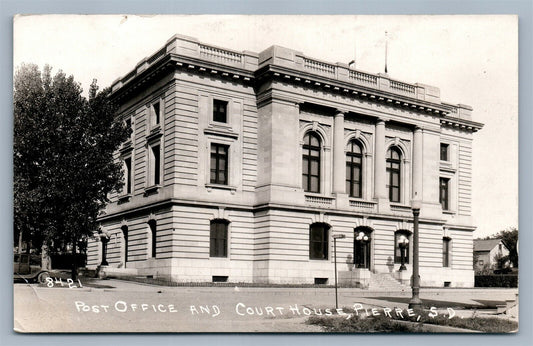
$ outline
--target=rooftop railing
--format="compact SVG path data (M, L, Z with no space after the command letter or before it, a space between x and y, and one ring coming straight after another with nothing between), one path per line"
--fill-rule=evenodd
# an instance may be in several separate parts
M166 55L171 54L185 58L192 58L188 64L193 67L195 61L201 60L214 63L218 65L242 69L250 73L268 64L289 68L295 71L300 71L330 79L400 95L429 102L441 103L439 89L431 86L420 84L413 84L390 79L387 74L373 74L350 68L347 64L339 63L330 63L309 57L297 51L277 46L273 46L258 54L246 51L239 52L202 43L194 38L178 35L174 35L165 45L152 55L140 61L135 69L113 83L112 90L116 91L140 73L156 63ZM460 109L451 107L451 113L466 117L470 116L467 108L457 105Z

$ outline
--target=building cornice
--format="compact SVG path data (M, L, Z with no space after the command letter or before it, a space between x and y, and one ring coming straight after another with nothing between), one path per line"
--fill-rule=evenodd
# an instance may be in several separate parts
M447 117L440 120L441 126L443 127L452 128L458 130L468 131L475 132L483 128L484 124L465 119L455 118L457 117Z
M474 132L482 128L482 124L470 120L472 108L465 105L454 105L440 101L440 92L438 88L418 83L413 84L395 80L384 74L373 74L349 68L346 64L339 63L333 64L308 57L299 52L277 46L273 46L258 54L246 51L239 52L201 43L196 38L174 35L165 45L152 55L140 61L133 70L123 77L116 80L112 85L111 97L117 101L139 89L163 73L168 73L178 70L227 80L259 89L259 86L269 80L281 82L364 100L401 109L408 109L413 112L421 113L447 120L440 123L444 126L450 126L463 130ZM260 99L258 103L265 102Z

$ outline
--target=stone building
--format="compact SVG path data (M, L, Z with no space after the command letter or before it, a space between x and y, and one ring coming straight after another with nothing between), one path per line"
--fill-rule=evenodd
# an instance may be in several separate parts
M273 45L258 54L250 51L238 52L201 43L193 38L176 35L154 54L140 61L132 71L112 84L112 97L120 106L119 117L134 130L115 157L124 163L125 179L123 191L110 196L111 202L99 218L102 231L88 242L88 268L94 268L104 263L107 274L144 276L181 282L216 281L265 283L333 283L333 234L343 234L345 238L336 240L339 276L342 281L366 286L378 275L406 283L411 275L413 218L411 202L420 203L420 273L422 286L473 286L474 276L472 261L474 227L471 220L472 144L473 134L483 126L471 120L471 107L441 102L439 89L429 85L400 82L384 74L371 74L350 68L347 64L323 62L287 48Z

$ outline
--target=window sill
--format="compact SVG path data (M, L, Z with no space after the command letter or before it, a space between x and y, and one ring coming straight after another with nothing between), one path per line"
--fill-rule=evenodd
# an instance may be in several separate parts
M378 203L374 201L370 201L360 198L349 197L349 203L350 207L354 207L359 208L373 210L377 204Z
M452 173L454 173L458 170L455 169L450 161L442 161L441 159L440 164L440 170Z
M332 206L335 199L335 197L326 196L321 194L305 192L305 202L308 203L315 205L319 205Z
M153 141L161 137L163 133L161 127L158 125L152 129L146 138L146 141L149 142Z
M119 151L120 151L121 154L124 155L128 153L133 149L132 145L132 141L130 140L129 140L124 143L123 144Z
M211 261L228 261L230 260L229 256L223 257L214 257L210 256L209 259Z
M221 136L236 139L238 139L239 135L238 133L232 131L232 128L230 127L226 124L220 123L221 124L216 124L216 127L210 124L210 126L209 127L204 129L204 134L209 135Z
M391 203L390 206L392 211L406 212L410 212L412 211L412 207L408 205L401 204L395 203Z
M153 194L157 194L159 190L161 187L161 185L151 185L153 186L146 187L144 190L144 195L145 197Z
M228 190L230 191L232 195L236 193L236 189L238 189L234 186L218 184L214 184L210 183L208 184L205 185L205 186L208 192L210 192L214 189L224 190Z
M121 204L129 202L132 196L132 194L130 193L126 194L125 194L118 197L118 204Z
M443 210L443 212L442 210L443 214L451 215L455 215L456 213L455 211L451 210Z

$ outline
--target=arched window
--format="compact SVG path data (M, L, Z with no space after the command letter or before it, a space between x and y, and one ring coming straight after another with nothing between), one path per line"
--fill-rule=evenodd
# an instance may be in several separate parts
M123 235L124 249L124 266L126 266L126 262L128 261L128 227L124 225L124 226L121 227L122 235Z
M309 255L310 259L315 259L324 260L328 259L328 245L329 233L330 225L323 223L315 223L310 226L310 231L309 238L310 242L309 251Z
M392 202L400 202L400 180L401 176L400 172L401 160L401 154L398 148L392 147L387 151L386 160L387 184L387 188L389 192L389 200Z
M362 198L362 150L360 145L354 140L352 140L349 145L349 149L346 156L346 191L350 197Z
M148 221L148 224L150 228L151 234L151 257L155 258L156 257L157 249L157 225L156 221L152 219L153 220Z
M307 192L320 192L320 175L321 171L320 167L321 143L320 139L316 133L311 132L306 134L304 138L303 151L302 176L302 183L303 189Z
M210 257L227 257L228 237L228 227L229 221L222 219L216 219L210 221Z
M401 263L402 249L403 248L405 249L404 256L404 263L408 264L409 262L411 242L411 232L407 230L399 230L395 232L395 245L394 249L395 253L394 260L395 263Z

